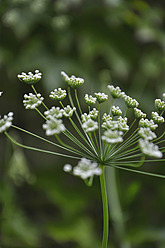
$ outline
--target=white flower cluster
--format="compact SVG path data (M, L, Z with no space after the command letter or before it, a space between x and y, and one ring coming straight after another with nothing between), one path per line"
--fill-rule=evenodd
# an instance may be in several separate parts
M160 123L164 123L164 118L161 116L156 112L152 112L152 118L155 123L159 124Z
M34 109L38 107L42 102L44 100L43 96L42 98L40 93L39 93L36 95L35 95L31 93L28 94L30 95L25 94L24 97L25 100L23 100L24 105L26 109Z
M97 99L98 102L101 103L106 101L107 99L108 101L108 95L105 94L105 93L97 92L99 93L95 93L95 95Z
M103 122L107 121L112 120L112 117L106 113L104 113L102 118Z
M50 98L55 100L62 101L67 95L66 90L63 90L60 88L56 89L53 90L55 91L51 91L49 96Z
M65 72L62 71L61 74L63 77L65 81L70 87L75 88L79 87L80 86L84 83L84 79L77 77L76 78L73 74L70 78Z
M140 109L136 108L134 108L134 112L135 118L139 119L144 118L146 118L146 114L141 111Z
M98 128L98 123L90 118L91 119L89 119L82 124L82 128L88 133L88 132L92 132L96 131L99 127Z
M46 135L49 136L53 135L60 134L60 133L65 131L65 127L61 119L58 119L53 116L49 115L49 119L45 121L47 122L44 124L43 125L43 129L47 130L46 131Z
M143 128L141 127L138 132L138 134L139 134L141 138L149 140L152 140L156 138L157 137L155 133L152 131L150 131L152 130L148 127Z
M0 115L0 133L4 132L12 125L13 117L13 112L9 112L8 114L3 116L3 117L2 119Z
M108 143L112 143L110 144L121 142L123 141L122 134L123 136L123 132L116 130L107 129L109 130L105 131L103 137L102 135L102 140L104 140Z
M115 87L112 85L108 85L108 89L109 89L111 94L113 98L120 98L122 96L122 92L120 88L118 87L119 86Z
M144 154L150 157L162 158L163 154L159 151L159 147L153 143L150 142L146 139L141 139L140 138L139 143L141 150L143 153Z
M83 123L89 120L90 118L91 120L91 116L89 114L85 113L81 115L81 118Z
M124 117L124 118L120 116L117 120L112 120L111 118L103 122L102 127L105 130L109 130L107 129L113 130L124 131L128 131L129 129L129 127L127 123L127 117Z
M98 116L99 111L97 110L95 109L97 108L93 108L89 113L89 115L91 118L92 119L96 119Z
M62 109L63 116L67 118L71 118L73 114L76 109L75 107L71 108L70 105L66 105L68 106L64 107L64 109Z
M152 119L150 120L142 118L141 118L139 122L139 126L142 127L149 127L152 131L156 129L158 127L157 123L156 125Z
M45 111L44 113L47 118L49 118L49 116L53 116L54 118L58 119L62 118L63 114L62 110L58 107L54 107L54 106L49 110Z
M89 105L94 105L96 102L97 98L92 96L92 95L85 94L85 98L84 96L85 102Z
M90 161L89 159L84 158L83 157L73 169L73 175L78 176L82 178L84 180L88 178L93 177L95 175L101 175L102 173L102 172L101 168L99 168L97 163L95 162ZM72 170L72 166L70 164L66 164L63 169L64 169L65 172L71 172Z
M156 99L155 102L155 106L158 111L164 111L165 109L165 102L160 99Z
M33 72L28 72L27 74L24 72L20 73L22 74L17 75L17 76L19 80L28 84L34 84L38 82L42 77L42 73L40 72L38 71L40 70L35 70L35 74L31 73Z
M135 108L136 107L137 108L139 104L137 101L137 100L134 99L129 96L126 95L123 97L127 106L127 107L131 108Z
M113 116L118 116L122 115L122 113L121 109L117 106L112 106L112 107L111 111Z

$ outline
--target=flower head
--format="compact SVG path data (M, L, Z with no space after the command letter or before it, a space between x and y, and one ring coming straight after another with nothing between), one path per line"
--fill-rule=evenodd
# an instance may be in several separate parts
M103 122L102 127L104 130L110 130L108 129L113 130L118 130L118 122L114 120L110 119L108 120Z
M25 94L24 97L25 100L23 100L24 105L26 109L34 109L38 107L42 102L44 100L43 96L42 98L40 93L39 93L36 95L35 95L31 93L28 94L30 95Z
M95 162L93 162L88 159L84 158L83 157L73 169L73 175L81 177L82 179L86 179L95 175L101 175L102 171L101 168L99 168L97 163Z
M159 124L160 123L164 123L164 121L165 121L163 117L161 116L156 112L152 112L152 118L155 123Z
M120 116L119 118L118 116L117 122L118 126L118 130L121 131L128 131L129 129L129 127L127 123L127 117L124 117L124 118Z
M98 115L99 111L97 110L95 109L97 108L93 108L89 113L89 115L91 118L92 119L96 119Z
M90 115L86 113L85 113L81 115L81 118L83 123L90 119L91 119Z
M58 107L54 107L54 106L49 110L45 111L44 113L48 119L50 117L48 116L52 116L57 119L58 119L62 118L63 114L62 110Z
M69 118L71 118L73 114L76 109L75 107L71 108L70 105L67 105L62 111L64 117Z
M156 138L157 137L155 133L152 131L150 131L152 130L148 127L143 128L141 127L138 132L138 134L139 134L141 138L148 140L152 140Z
M43 124L43 129L47 130L46 131L46 135L51 136L51 135L60 134L60 133L65 131L65 127L64 124L63 124L61 119L56 119L55 117L51 116L49 116L49 119L45 122L47 123Z
M150 142L146 139L140 139L139 141L139 145L141 150L143 154L148 156L151 157L161 158L162 157L162 153L159 151L159 147L153 143Z
M97 98L92 96L92 95L85 94L85 98L84 96L85 102L89 105L94 105L96 102Z
M0 97L3 93L4 92L0 92Z
M121 109L117 106L112 106L112 107L111 111L113 116L118 116L122 115L122 113Z
M109 115L105 113L104 112L102 119L104 122L107 121L112 120L112 117Z
M60 88L56 89L53 90L55 91L51 91L49 96L50 98L55 100L62 101L67 95L66 90L63 90Z
M139 103L138 104L137 100L134 99L129 96L125 95L124 98L125 102L127 106L127 107L132 108L138 107Z
M77 77L76 78L73 74L70 78L65 72L62 71L61 74L63 77L65 81L70 87L75 88L79 87L80 86L84 83L84 79Z
M156 129L158 127L157 123L156 125L152 119L150 120L142 118L141 118L139 122L139 126L142 127L147 127L151 129L152 131Z
M102 93L98 92L100 93L95 93L95 95L97 99L98 102L101 103L106 101L107 99L108 101L108 95L104 94L106 93Z
M135 117L138 119L145 118L146 118L146 114L144 113L139 109L135 107L134 110Z
M38 71L40 70L35 70L35 71L34 75L32 72L28 72L27 75L25 72L21 72L23 73L17 75L17 76L19 80L28 84L34 84L38 82L42 77L42 73L40 72Z
M158 111L161 111L165 110L165 102L160 99L156 99L155 102L155 106Z
M0 133L4 132L12 125L13 117L13 112L9 112L8 114L3 116L3 117L2 119L0 115Z
M115 130L114 131L109 129L110 130L105 131L103 137L102 135L102 140L104 140L108 143L116 143L124 141L122 140L124 139L120 136L124 133L123 132Z
M87 132L93 132L97 130L98 128L98 123L97 122L92 120L93 119L90 119L88 120L82 124L83 129Z
M111 94L113 98L120 98L121 96L121 92L122 94L121 89L117 86L118 87L114 87L113 85L108 85L108 89L109 89Z

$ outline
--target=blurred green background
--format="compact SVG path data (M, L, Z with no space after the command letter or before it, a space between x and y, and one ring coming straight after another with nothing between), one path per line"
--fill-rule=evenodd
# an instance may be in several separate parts
M65 87L60 75L61 69L70 75L74 74L85 79L86 83L78 92L81 99L85 93L105 91L107 84L119 85L123 91L140 101L140 108L149 115L154 108L154 98L160 98L165 89L165 13L164 1L120 0L0 0L0 91L4 92L0 100L0 114L4 115L10 111L14 111L14 124L43 136L42 126L43 120L33 111L25 111L22 102L24 93L32 92L30 87L18 81L17 74L23 71L33 71L38 68L43 74L43 78L36 87L46 99L50 107L54 104L47 97L50 91L58 87ZM1 134L0 141L0 248L100 248L102 232L102 210L99 183L99 178L95 178L93 187L89 188L81 180L63 172L62 167L68 160L31 151L23 150L13 145ZM117 213L117 219L113 213L115 207L112 203L112 212L110 227L111 231L109 248L165 248L165 180L120 171L116 171L117 187L119 192L121 207ZM11 129L10 133L18 140L28 145L32 144L38 147L49 148L35 139ZM143 166L146 171L165 174L164 163L154 163ZM113 182L110 177L109 183L110 192L114 193Z

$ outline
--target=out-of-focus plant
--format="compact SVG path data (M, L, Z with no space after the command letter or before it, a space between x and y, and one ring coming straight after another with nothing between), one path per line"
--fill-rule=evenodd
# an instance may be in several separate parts
M163 94L163 99L155 99L155 112L151 112L151 119L147 119L145 114L138 108L139 102L128 95L119 88L112 85L108 85L109 95L102 92L95 92L94 95L85 94L84 98L86 105L86 112L83 111L79 100L77 88L84 84L84 79L73 76L69 77L65 72L61 72L62 76L68 87L67 90L60 88L52 90L49 96L53 100L58 101L58 105L54 106L49 109L44 102L44 98L35 89L34 84L38 82L42 77L42 73L35 69L35 73L30 72L26 73L24 72L17 76L21 82L31 85L34 93L25 94L23 102L26 109L36 110L45 121L42 127L45 131L47 136L55 136L56 142L47 139L12 124L13 120L13 113L10 112L0 119L0 133L4 132L7 137L15 144L23 148L40 152L66 157L77 160L79 160L76 166L72 167L72 165L68 163L64 165L64 171L72 174L81 178L88 186L92 186L94 175L100 176L100 181L103 209L103 231L102 248L107 248L108 243L109 225L109 219L107 195L105 176L105 166L157 177L165 178L164 175L141 171L136 168L142 166L145 162L164 161L163 156L165 149L163 145L165 132L159 135L154 132L158 126L164 123L164 119L163 115L165 110L165 95ZM57 151L51 151L24 145L16 141L8 132L9 126L48 143L61 150L61 152ZM128 120L127 113L133 109L134 115L134 121ZM65 118L68 118L73 128L74 134L65 123ZM46 111L41 112L38 107L42 104ZM107 103L106 112L102 105ZM68 102L64 104L64 100L68 96ZM67 138L70 142L69 144L66 142ZM118 100L120 103L121 107L118 106ZM94 104L96 107L91 108ZM158 146L160 143L160 149Z

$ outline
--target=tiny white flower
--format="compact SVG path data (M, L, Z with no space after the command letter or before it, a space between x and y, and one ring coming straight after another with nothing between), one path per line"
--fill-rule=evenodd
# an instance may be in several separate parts
M64 117L69 118L71 118L73 114L76 109L75 107L71 108L70 105L67 105L62 111Z
M140 109L136 108L134 108L134 112L135 116L137 119L146 118L146 114L141 111Z
M9 112L6 116L5 114L3 118L2 119L0 115L0 133L4 132L12 125L13 117L13 112Z
M77 77L76 78L73 74L70 78L65 72L62 71L61 74L63 77L65 81L70 87L75 88L79 87L80 86L84 83L84 79Z
M105 113L104 112L102 119L103 121L107 121L112 120L112 117L109 115Z
M97 130L98 128L98 123L97 122L92 120L93 119L90 119L88 120L82 124L83 129L87 132L93 132Z
M40 93L39 93L36 95L35 95L31 93L28 94L30 95L25 94L24 97L25 100L23 100L24 105L26 109L34 109L38 107L40 104L41 106L41 104L44 99L43 96L42 98Z
M129 96L125 95L124 98L125 102L127 106L127 107L132 108L138 107L139 103L138 104L137 100L134 99Z
M24 72L20 73L22 74L17 75L17 76L19 80L28 84L34 84L38 82L42 77L42 73L40 72L38 71L40 70L35 70L35 71L34 75L32 72L28 72L27 74Z
M149 127L143 128L141 127L138 132L138 134L139 134L141 138L148 140L151 140L156 138L157 137L156 134L152 131L151 130Z
M71 172L72 170L72 166L69 164L65 164L63 168L64 171L67 172Z
M113 98L120 98L121 96L121 92L122 94L121 89L117 86L118 87L114 87L113 85L108 85L108 89L109 89L111 94Z
M141 118L139 122L139 126L142 127L149 127L152 131L156 129L158 127L157 123L156 125L152 119L150 120L142 118Z
M65 131L65 127L64 124L63 124L61 119L56 119L55 117L51 116L49 116L49 119L45 122L47 123L43 124L43 129L47 130L46 131L46 135L50 136L51 135L60 134L60 133Z
M61 109L58 107L54 107L54 106L49 110L45 111L44 113L48 119L50 115L51 116L52 116L58 119L62 118L63 114Z
M152 118L155 123L159 124L160 123L164 123L164 121L165 121L163 117L161 116L156 112L152 112Z
M122 113L121 109L117 106L112 106L112 107L111 111L113 116L117 116L122 115Z
M165 93L162 94L163 100L164 102L165 100Z
M115 130L113 131L109 129L110 130L105 131L103 137L102 135L102 140L104 140L108 143L116 143L124 141L122 140L124 139L120 136L124 133L123 132Z
M63 90L60 88L56 89L53 90L55 91L51 91L49 96L50 98L55 100L62 101L67 95L66 90Z
M0 97L3 93L4 92L0 92Z
M101 175L102 171L101 168L99 168L97 163L96 162L92 162L89 160L85 158L82 158L78 163L73 169L73 173L75 176L79 176L83 179L85 180L86 179L95 175Z
M106 101L107 99L108 101L108 95L107 95L104 93L98 92L100 93L95 93L95 95L97 99L98 102L101 103Z
M92 95L85 94L85 98L84 96L85 102L89 105L94 105L96 102L97 98L92 96Z
M99 111L97 110L95 109L97 108L93 108L89 113L89 115L91 118L92 119L96 119L98 116Z
M81 115L81 118L83 123L90 119L91 119L90 115L86 113L85 113Z
M117 120L118 126L118 130L121 131L128 131L129 129L129 127L127 123L127 117L124 117L124 118L120 116L120 118L119 116Z
M155 106L157 110L161 111L165 110L165 101L163 101L160 99L156 99L155 102Z
M153 143L150 142L146 139L141 139L140 138L139 143L142 153L150 157L153 157L160 158L164 155L159 151L159 147Z
M118 130L118 122L110 119L108 120L103 122L102 127L104 130L110 130L108 129L113 130Z

